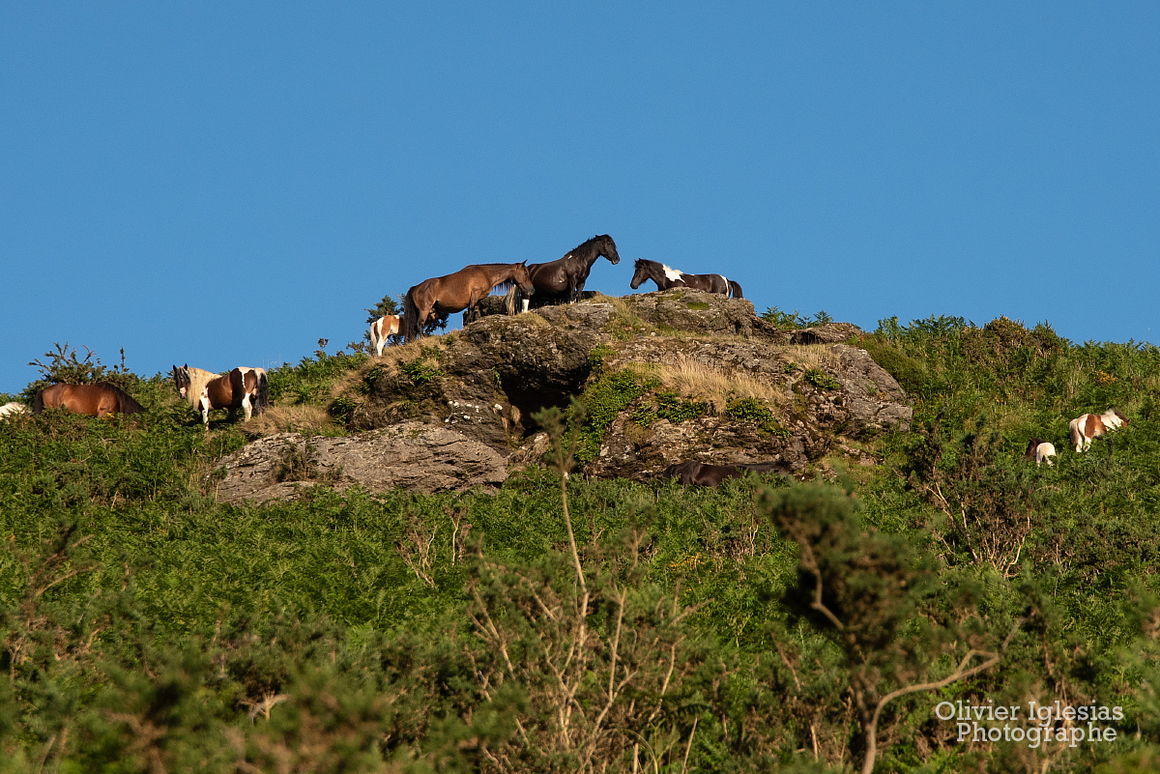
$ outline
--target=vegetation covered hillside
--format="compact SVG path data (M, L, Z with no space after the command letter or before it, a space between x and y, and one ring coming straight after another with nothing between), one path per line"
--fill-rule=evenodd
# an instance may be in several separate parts
M242 447L251 428L217 422L207 434L162 378L112 373L146 408L146 414L105 420L49 413L0 423L0 771L220 772L927 771L1149 771L1160 768L1160 586L1156 574L1160 464L1160 351L1132 344L1071 344L1043 325L1032 329L1002 318L979 328L960 319L935 318L903 325L891 319L847 342L866 351L902 385L914 410L911 422L828 450L797 477L749 477L712 490L682 488L671 480L590 479L566 473L590 450L594 393L536 415L535 425L551 439L542 463L515 473L496 491L426 494L317 486L297 500L259 505L220 505L210 495L218 459ZM329 416L366 356L319 354L270 374L279 423L345 433ZM1067 447L1067 420L1114 405L1132 421L1079 456ZM1060 451L1054 466L1037 467L1022 458L1030 437L1050 439ZM789 327L803 322L771 310L766 320Z

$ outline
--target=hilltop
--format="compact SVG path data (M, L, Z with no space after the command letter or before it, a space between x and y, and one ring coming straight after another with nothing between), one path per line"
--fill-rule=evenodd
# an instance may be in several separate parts
M651 480L671 464L691 460L715 463L775 462L785 471L803 475L811 463L909 420L912 412L898 383L857 345L860 330L843 323L788 333L757 317L749 301L681 289L616 298L598 296L577 304L547 307L517 316L491 315L457 332L390 349L384 357L370 359L346 377L330 402L330 411L354 432L406 426L406 443L397 431L338 442L282 433L225 460L226 472L219 491L226 500L288 496L301 488L289 483L280 463L289 448L308 458L300 468L296 481L382 489L400 485L424 491L503 483L510 468L539 462L547 441L535 418L542 409L584 405L577 459L579 472L595 477Z

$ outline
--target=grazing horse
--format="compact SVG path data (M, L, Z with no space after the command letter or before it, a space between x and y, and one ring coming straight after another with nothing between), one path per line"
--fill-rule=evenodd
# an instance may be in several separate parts
M521 311L527 311L530 305L537 307L563 303L574 303L580 296L593 265L599 257L603 256L613 265L619 264L620 259L614 240L608 235L597 235L585 241L558 259L550 262L529 264L528 271L535 289L534 304L527 298L517 298L519 291L514 285L508 292L510 313L515 309L517 299L521 304Z
M639 258L635 262L635 271L629 286L635 290L646 280L653 280L661 291L676 287L686 287L711 293L723 294L735 298L743 298L741 285L719 274L689 274L660 263Z
M1087 451L1093 439L1113 430L1129 424L1128 420L1115 409L1110 409L1100 415L1090 414L1084 414L1069 422L1069 433L1071 442L1076 452Z
M382 356L383 351L391 336L396 336L400 333L401 315L385 315L376 319L371 323L369 331L369 338L377 356Z
M1052 458L1056 456L1056 447L1051 443L1038 438L1032 438L1029 442L1024 457L1027 461L1035 461L1038 467L1045 462L1049 466L1053 465Z
M742 463L727 465L717 465L690 461L671 465L663 471L663 475L675 478L683 485L714 487L718 486L726 479L740 477L751 472L776 472L783 473L787 472L787 466L782 462Z
M514 283L525 296L531 296L535 291L525 262L507 264L499 263L471 265L451 274L425 280L407 291L403 299L404 308L400 330L408 343L418 337L425 328L435 320L452 313L466 309L470 314L478 302L495 288Z
M230 410L242 408L245 420L249 420L255 411L261 415L269 405L267 374L262 368L238 367L224 374L218 374L208 371L183 365L172 369L173 378L179 394L192 406L199 410L204 427L208 430L210 409L224 408Z
M27 414L29 410L28 407L21 403L13 401L0 406L0 420L19 415Z
M102 417L118 413L132 414L144 412L144 408L121 388L108 383L86 384L62 384L50 385L35 395L33 405L33 411L38 414L46 409L61 408L74 413Z

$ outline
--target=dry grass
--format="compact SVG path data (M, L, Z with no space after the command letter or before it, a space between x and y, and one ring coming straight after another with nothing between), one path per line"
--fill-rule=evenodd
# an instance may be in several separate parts
M718 412L724 411L729 401L739 399L752 398L774 406L785 406L790 398L782 386L759 379L747 374L724 370L705 364L683 355L678 355L673 362L656 365L654 372L665 387L682 395L710 401Z
M326 434L335 430L335 425L325 408L315 405L296 404L284 406L272 406L262 414L255 416L249 421L240 426L243 431L250 435L265 436L283 432L300 432L314 434Z

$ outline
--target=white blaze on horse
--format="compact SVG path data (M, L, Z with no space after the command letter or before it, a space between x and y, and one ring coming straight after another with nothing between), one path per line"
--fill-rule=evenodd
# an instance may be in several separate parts
M1088 450L1093 439L1112 431L1128 425L1129 421L1115 409L1110 409L1102 414L1084 414L1069 422L1069 430L1070 440L1076 453Z
M398 336L400 333L401 315L384 315L373 321L370 326L369 337L376 356L381 356L391 336Z
M1038 467L1046 462L1047 466L1053 466L1052 460L1057 454L1055 446L1051 443L1038 438L1034 438L1029 441L1024 457L1027 461L1035 461Z
M189 404L200 411L203 424L208 430L208 414L211 409L243 409L245 421L251 419L253 413L262 414L269 405L267 375L263 369L251 367L237 367L223 375L185 365L181 367L173 366L173 378L179 393Z

